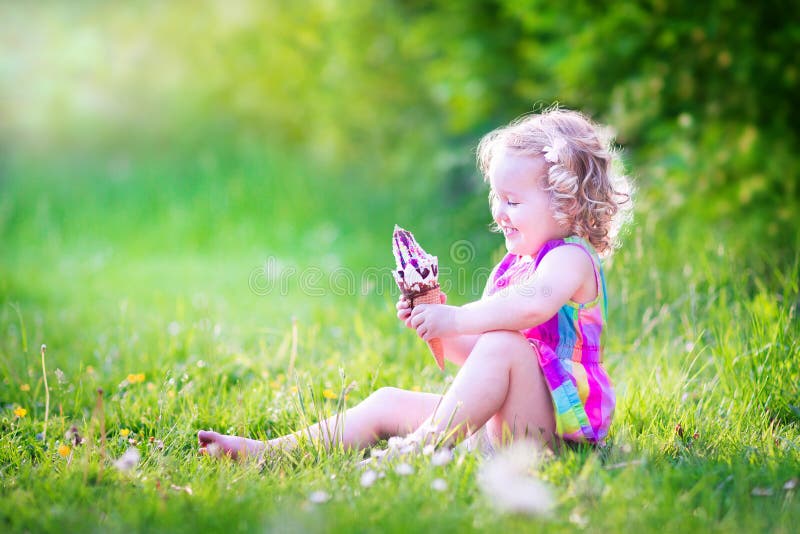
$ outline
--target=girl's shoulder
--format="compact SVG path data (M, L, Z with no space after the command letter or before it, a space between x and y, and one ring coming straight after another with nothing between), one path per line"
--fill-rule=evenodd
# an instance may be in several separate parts
M584 250L586 254L590 257L596 269L601 267L601 261L597 252L589 242L580 236L574 235L565 238L548 241L540 250L535 260L535 265L538 266L546 255L553 250L566 246L573 246Z

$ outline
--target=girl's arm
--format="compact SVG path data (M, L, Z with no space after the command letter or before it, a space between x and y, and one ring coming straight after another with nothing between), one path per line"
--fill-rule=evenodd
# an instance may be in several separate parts
M564 246L553 250L544 257L537 268L536 276L524 284L512 286L491 296L460 307L433 305L420 305L414 308L410 316L410 324L424 340L462 335L473 335L495 330L512 330L517 331L533 327L548 320L574 295L589 278L594 282L594 268L588 255L578 247Z

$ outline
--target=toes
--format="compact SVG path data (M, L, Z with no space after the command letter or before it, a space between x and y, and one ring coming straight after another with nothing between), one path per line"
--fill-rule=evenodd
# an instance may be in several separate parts
M199 444L203 447L215 441L218 436L216 432L211 431L199 430L197 436Z

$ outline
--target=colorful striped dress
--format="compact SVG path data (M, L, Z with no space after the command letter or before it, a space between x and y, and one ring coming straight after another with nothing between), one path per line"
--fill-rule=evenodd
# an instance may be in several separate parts
M509 254L494 268L483 295L489 296L506 287L526 281L533 276L540 262L549 251L561 246L578 246L589 254L595 267L595 277L598 283L598 295L592 302L581 304L569 300L550 320L521 332L538 351L540 366L553 399L557 434L565 440L596 443L604 439L608 432L615 406L615 393L611 382L602 365L602 332L607 313L606 285L600 260L592 246L578 236L546 242L535 259Z

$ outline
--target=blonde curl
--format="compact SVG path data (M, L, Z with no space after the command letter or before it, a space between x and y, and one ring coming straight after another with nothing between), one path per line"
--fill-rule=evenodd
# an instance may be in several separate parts
M579 112L563 109L555 106L536 114L527 115L489 133L481 139L477 151L478 165L486 182L492 159L500 147L518 154L544 158L548 170L542 186L550 195L550 206L555 220L571 234L585 238L601 256L610 255L617 246L620 230L631 217L632 205L632 188L623 170L618 153L612 147L611 138L607 131Z

